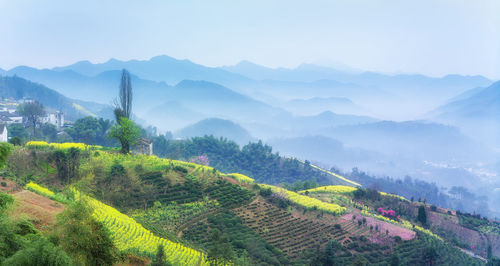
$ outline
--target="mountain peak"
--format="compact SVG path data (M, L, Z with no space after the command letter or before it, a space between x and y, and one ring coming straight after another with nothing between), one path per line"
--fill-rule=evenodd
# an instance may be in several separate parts
M234 66L259 66L260 68L260 65L258 65L250 61L246 60L243 60L241 61Z
M168 62L173 61L179 61L179 60L174 58L167 55L160 55L152 57L151 57L149 61L170 61Z

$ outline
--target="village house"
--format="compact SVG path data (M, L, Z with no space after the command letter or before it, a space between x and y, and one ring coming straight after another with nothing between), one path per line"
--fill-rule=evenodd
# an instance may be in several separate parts
M8 132L6 124L0 124L0 142L8 142Z
M41 124L48 123L53 125L56 126L57 130L62 130L60 129L64 127L64 114L58 111L54 112L56 113L49 113L45 116L40 118L40 122Z
M152 155L153 153L153 145L151 140L144 138L140 138L134 146L133 145L132 152L133 154L137 154Z
M18 115L16 112L11 110L6 109L0 111L0 123L5 124L18 124L22 123L22 116Z

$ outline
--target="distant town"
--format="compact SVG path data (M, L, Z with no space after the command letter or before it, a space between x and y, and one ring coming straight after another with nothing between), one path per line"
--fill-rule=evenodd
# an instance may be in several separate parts
M7 142L11 139L9 136L9 127L12 125L21 125L25 128L33 127L41 127L46 124L52 126L57 130L57 134L65 133L62 131L66 127L71 127L72 123L69 121L65 121L63 112L57 111L46 111L44 107L35 100L31 98L24 98L17 100L10 98L0 98L0 142ZM24 106L29 108L23 112L20 108ZM39 106L38 111L31 107L37 105Z

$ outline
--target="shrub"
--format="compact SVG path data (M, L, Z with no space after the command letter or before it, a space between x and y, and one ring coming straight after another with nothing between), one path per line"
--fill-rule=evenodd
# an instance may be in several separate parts
M341 229L341 225L340 224L336 224L335 223L334 228L340 230Z
M182 174L187 174L188 172L189 171L185 168L181 166L175 165L177 166L174 166L173 170L177 172L184 173Z
M29 234L34 234L37 232L32 223L28 221L24 220L17 222L16 227L15 233L23 236Z
M2 187L6 187L7 186L6 182L1 182L0 184Z
M72 262L70 258L60 247L56 246L48 240L44 238L40 238L28 244L26 248L21 250L16 253L11 257L4 261L4 265L47 265L72 265Z
M259 194L264 197L268 197L271 196L272 193L271 188L262 188L259 190Z
M4 210L11 204L15 201L14 200L12 196L8 194L0 192L0 213Z

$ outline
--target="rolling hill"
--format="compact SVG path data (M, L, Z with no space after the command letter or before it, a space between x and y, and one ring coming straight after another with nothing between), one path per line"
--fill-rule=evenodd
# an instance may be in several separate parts
M443 106L440 107L433 112L436 119L447 120L445 121L457 122L461 120L498 120L500 116L500 109L499 105L500 101L500 82L497 82L486 88L477 88L469 91Z
M165 90L162 97L169 102L173 101L173 104L163 103L148 111L145 119L153 121L163 121L163 123L156 125L160 128L171 130L176 130L195 122L205 118L214 117L231 120L240 123L262 122L268 123L281 116L290 116L287 112L281 109L273 107L244 95L238 93L218 84L204 81L198 81L184 80L175 86ZM178 120L177 113L181 116L185 116L188 120L183 122ZM172 125L178 125L177 129Z
M91 101L103 104L112 104L117 95L119 82L121 74L121 70L113 70L102 72L94 76L86 76L70 70L60 71L55 71L46 69L42 70L28 67L17 67L6 72L10 75L16 75L47 86L68 97L86 101ZM139 108L159 104L163 102L165 98L162 93L170 87L165 82L155 82L142 79L132 74L131 80L134 85L134 102Z
M355 104L350 99L343 97L312 97L314 98L302 99L296 99L290 100L279 105L289 111L297 115L313 115L321 113L327 111L344 114L358 114L365 113L363 109Z
M35 99L39 101L46 107L54 111L60 111L64 113L67 120L74 120L86 116L98 116L108 118L112 118L113 115L111 106L84 101L71 99L45 86L16 76L10 77L0 77L0 97L19 99L26 97Z
M231 121L215 118L208 118L186 127L182 129L175 133L175 135L184 138L190 138L194 137L199 136L211 135L215 137L223 137L232 140L241 145L244 145L253 140L253 139L246 129Z
M486 145L493 145L498 148L500 144L499 134L500 132L500 82L497 82L486 88L480 88L474 89L454 100L440 107L427 115L437 121L454 125L459 127L468 135L482 142Z
M420 202L412 202L400 196L357 187L340 185L312 187L292 191L284 188L255 182L252 178L236 173L226 174L207 166L143 155L123 155L97 147L67 144L53 150L43 145L28 145L17 148L21 151L16 155L26 159L26 165L33 174L33 181L24 187L40 195L25 191L12 190L8 193L30 194L32 198L43 196L58 202L42 200L71 210L79 199L85 198L93 218L109 231L109 238L123 256L122 263L142 265L155 258L157 247L162 244L167 262L182 265L208 265L210 260L221 261L225 259L239 265L241 261L251 265L321 264L324 259L341 265L362 262L373 265L386 265L396 260L401 264L415 264L429 257L429 247L432 247L432 261L437 264L468 265L483 265L489 244L494 255L500 254L497 222L482 219L475 215L454 212ZM82 173L92 169L102 169L102 171L91 171L86 177L73 177L67 185L57 177L56 162L46 161L49 172L28 162L32 153L36 153L40 163L53 152L66 152L72 146L78 147L83 155L77 162ZM57 223L48 223L43 229L57 235L63 223L59 219ZM7 162L10 175L14 180L22 169ZM33 208L33 201L24 201L27 208ZM417 212L426 212L426 220L420 217ZM43 205L38 211L43 214L48 207ZM69 252L71 259L82 259ZM67 250L65 242L60 242L63 250ZM14 231L20 238L23 231ZM317 169L306 162L304 166ZM56 215L47 211L48 217ZM8 219L15 219L9 212Z

